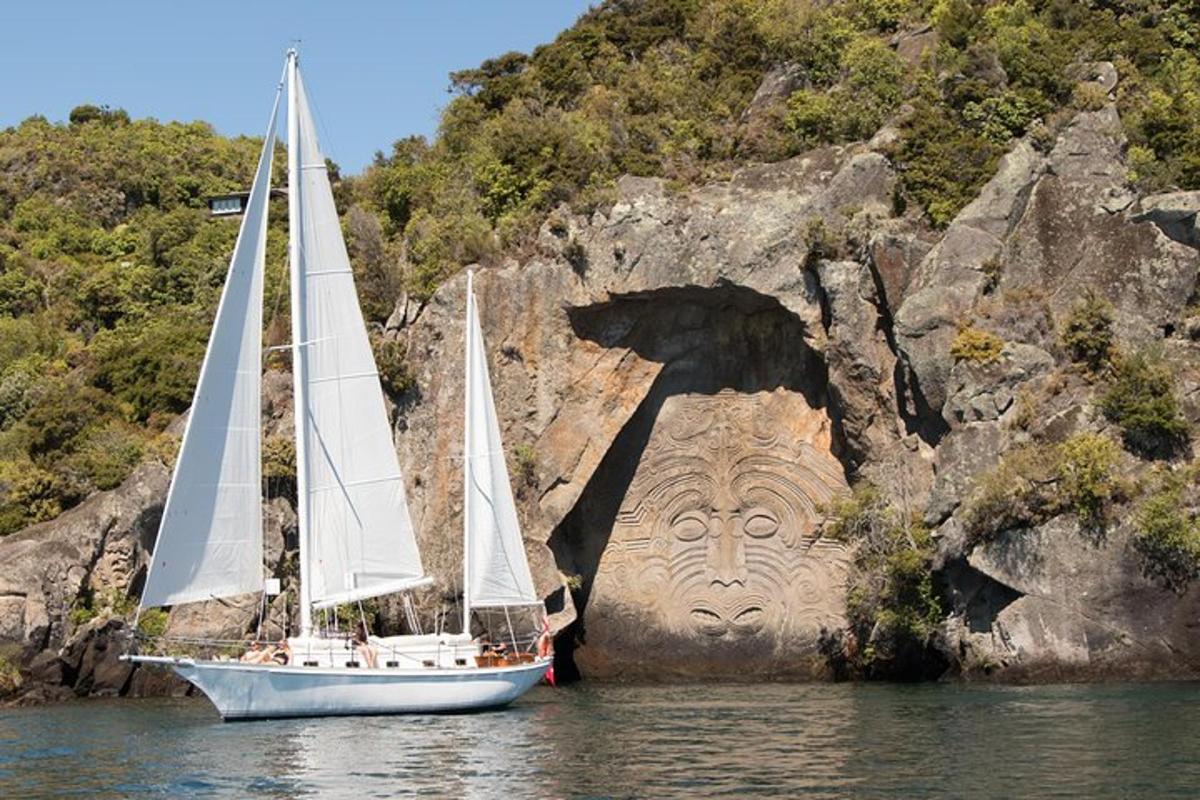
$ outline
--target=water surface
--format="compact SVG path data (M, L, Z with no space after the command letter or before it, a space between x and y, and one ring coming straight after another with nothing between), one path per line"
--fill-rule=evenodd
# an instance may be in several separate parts
M711 797L996 798L1029 797L1145 798L1200 796L1200 686L1180 684L1027 687L745 684L741 685L540 687L507 710L476 715L360 718L224 723L202 699L86 701L49 707L0 710L0 797L78 796L321 797Z

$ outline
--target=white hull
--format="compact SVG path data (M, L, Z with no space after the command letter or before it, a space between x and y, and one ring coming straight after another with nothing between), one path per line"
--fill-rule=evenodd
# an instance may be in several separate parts
M186 658L131 656L130 661L168 666L202 691L213 703L224 720L240 720L289 717L459 712L496 708L509 704L539 682L551 664L549 658L515 666L491 668L458 668L382 669L256 665L237 662L198 661Z

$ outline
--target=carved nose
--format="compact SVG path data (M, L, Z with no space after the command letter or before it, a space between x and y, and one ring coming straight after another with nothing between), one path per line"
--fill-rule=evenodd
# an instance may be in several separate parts
M714 517L711 521L710 536L708 546L708 565L713 583L728 587L736 584L744 586L747 576L743 543L743 533L740 527L740 519L734 517Z

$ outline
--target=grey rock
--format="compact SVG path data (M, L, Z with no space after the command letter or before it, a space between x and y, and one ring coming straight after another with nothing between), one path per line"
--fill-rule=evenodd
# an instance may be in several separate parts
M1010 432L995 422L969 422L953 430L942 439L936 451L935 462L935 480L925 515L925 521L932 526L939 526L968 498L978 476L995 466L1011 440Z
M1004 348L999 359L988 363L959 362L952 368L949 380L949 396L943 413L953 427L972 422L985 422L999 420L1015 402L1017 389L1020 385L1051 370L1054 365L1053 356L1038 347L1021 343L1009 343Z
M1041 290L1056 318L1066 317L1086 286L1112 301L1116 311L1114 327L1120 339L1140 346L1161 338L1164 326L1174 324L1196 287L1196 251L1167 237L1155 224L1107 212L1094 200L1128 189L1123 155L1124 133L1113 105L1099 111L1079 114L1059 138L1048 159L1048 172L1033 189L1026 214L1006 242L1000 289Z
M1099 679L1115 676L1150 678L1196 678L1200 644L1190 631L1200 602L1200 589L1192 588L1180 597L1143 576L1126 530L1119 529L1100 542L1081 533L1073 517L1060 517L1032 530L1012 530L972 553L967 561L975 570L1016 593L1016 598L997 612L986 631L969 635L975 648L1003 666L1008 679L1046 680Z
M1021 141L1001 162L996 175L986 184L979 195L951 223L942 239L923 260L896 314L896 332L906 363L913 372L929 407L940 412L946 398L946 385L952 365L950 346L958 324L974 306L988 282L984 266L1001 257L1006 239L1023 216L1030 192L1045 168L1045 160L1027 141Z
M1095 61L1078 65L1071 73L1071 77L1076 80L1096 83L1107 92L1111 92L1115 90L1119 80L1119 76L1114 64L1108 61Z
M920 63L921 58L936 47L939 39L937 31L929 25L923 25L916 28L900 32L892 37L891 44L895 49L898 56L907 63L914 66Z
M63 646L73 631L69 611L84 594L128 593L133 580L144 571L156 532L168 481L167 471L161 464L153 463L140 466L120 488L96 495L57 518L0 539L0 646L16 646L22 653L22 661L29 662L42 650L55 650Z
M790 95L802 86L805 77L803 68L794 63L784 63L772 67L767 71L753 97L742 114L742 124L752 123L773 107L787 100Z
M1177 242L1196 248L1200 248L1200 225L1197 221L1197 214L1200 210L1200 191L1189 191L1152 195L1141 199L1138 212L1131 217L1134 222L1150 222L1157 226L1165 235Z

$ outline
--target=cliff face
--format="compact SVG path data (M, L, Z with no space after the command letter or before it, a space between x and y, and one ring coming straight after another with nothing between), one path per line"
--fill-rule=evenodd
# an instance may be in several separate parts
M1161 348L1173 369L1186 416L1197 418L1197 353L1187 322L1197 283L1194 194L1139 197L1128 184L1120 121L1113 106L1077 114L1050 144L1016 143L982 193L942 232L894 211L887 129L866 145L817 150L783 163L741 170L729 182L675 195L657 180L625 178L613 208L585 219L565 213L542 229L540 256L477 277L507 443L528 445L537 456L522 492L529 540L547 591L556 585L551 564L570 584L576 621L558 644L585 676L829 675L829 643L846 624L846 588L853 548L821 536L821 508L860 478L907 497L932 529L944 613L935 648L951 674L1021 679L1193 675L1198 641L1185 628L1197 599L1196 589L1172 590L1150 576L1135 549L1129 512L1098 537L1068 513L979 542L964 533L967 499L1003 455L1034 442L1061 442L1078 432L1115 430L1096 409L1099 388L1070 366L1059 340L1062 324L1088 288L1112 303L1114 335L1125 349ZM457 372L463 280L445 286L399 335L420 370L420 398L402 413L401 449L415 482L414 503L426 538L454 528L460 497L454 464L427 460L424 452L453 452L461 416ZM979 362L951 355L958 331L972 324L1000 338L999 355ZM1041 404L1031 420L1018 420L1035 394ZM458 554L451 539L438 555L450 565Z
M1126 348L1160 347L1175 373L1184 411L1194 422L1200 410L1200 363L1188 310L1197 289L1197 195L1140 197L1127 185L1120 121L1108 106L1077 115L1048 146L1019 140L975 201L941 232L894 208L888 128L867 144L819 149L784 162L739 170L729 181L676 195L657 179L623 178L612 208L585 218L562 211L543 227L535 258L478 273L476 285L501 424L510 459L535 579L555 612L563 661L587 676L829 676L847 616L847 589L855 546L822 533L826 507L864 479L918 511L933 532L943 616L935 649L948 674L1012 679L1193 676L1200 644L1192 629L1200 591L1151 579L1132 546L1129 514L1096 537L1067 513L984 540L968 535L966 499L1002 456L1031 441L1061 442L1074 433L1109 427L1096 409L1096 387L1070 371L1057 338L1062 322L1088 287L1112 303L1114 333ZM78 692L163 690L107 665L100 653L121 622L70 623L70 608L94 592L136 593L166 486L166 470L147 466L122 487L54 520L0 541L0 639L33 680L71 685ZM396 409L397 442L427 568L440 582L420 604L431 617L459 583L461 488L463 276L457 276L420 307L403 302L387 333L404 344L417 384ZM951 355L956 335L972 324L1002 341L997 357L976 361ZM280 503L269 547L274 568L284 563L294 522ZM285 376L274 376L270 419L280 433L290 426ZM256 615L252 603L220 606L230 633L246 630ZM171 617L177 633L211 623L210 609Z

